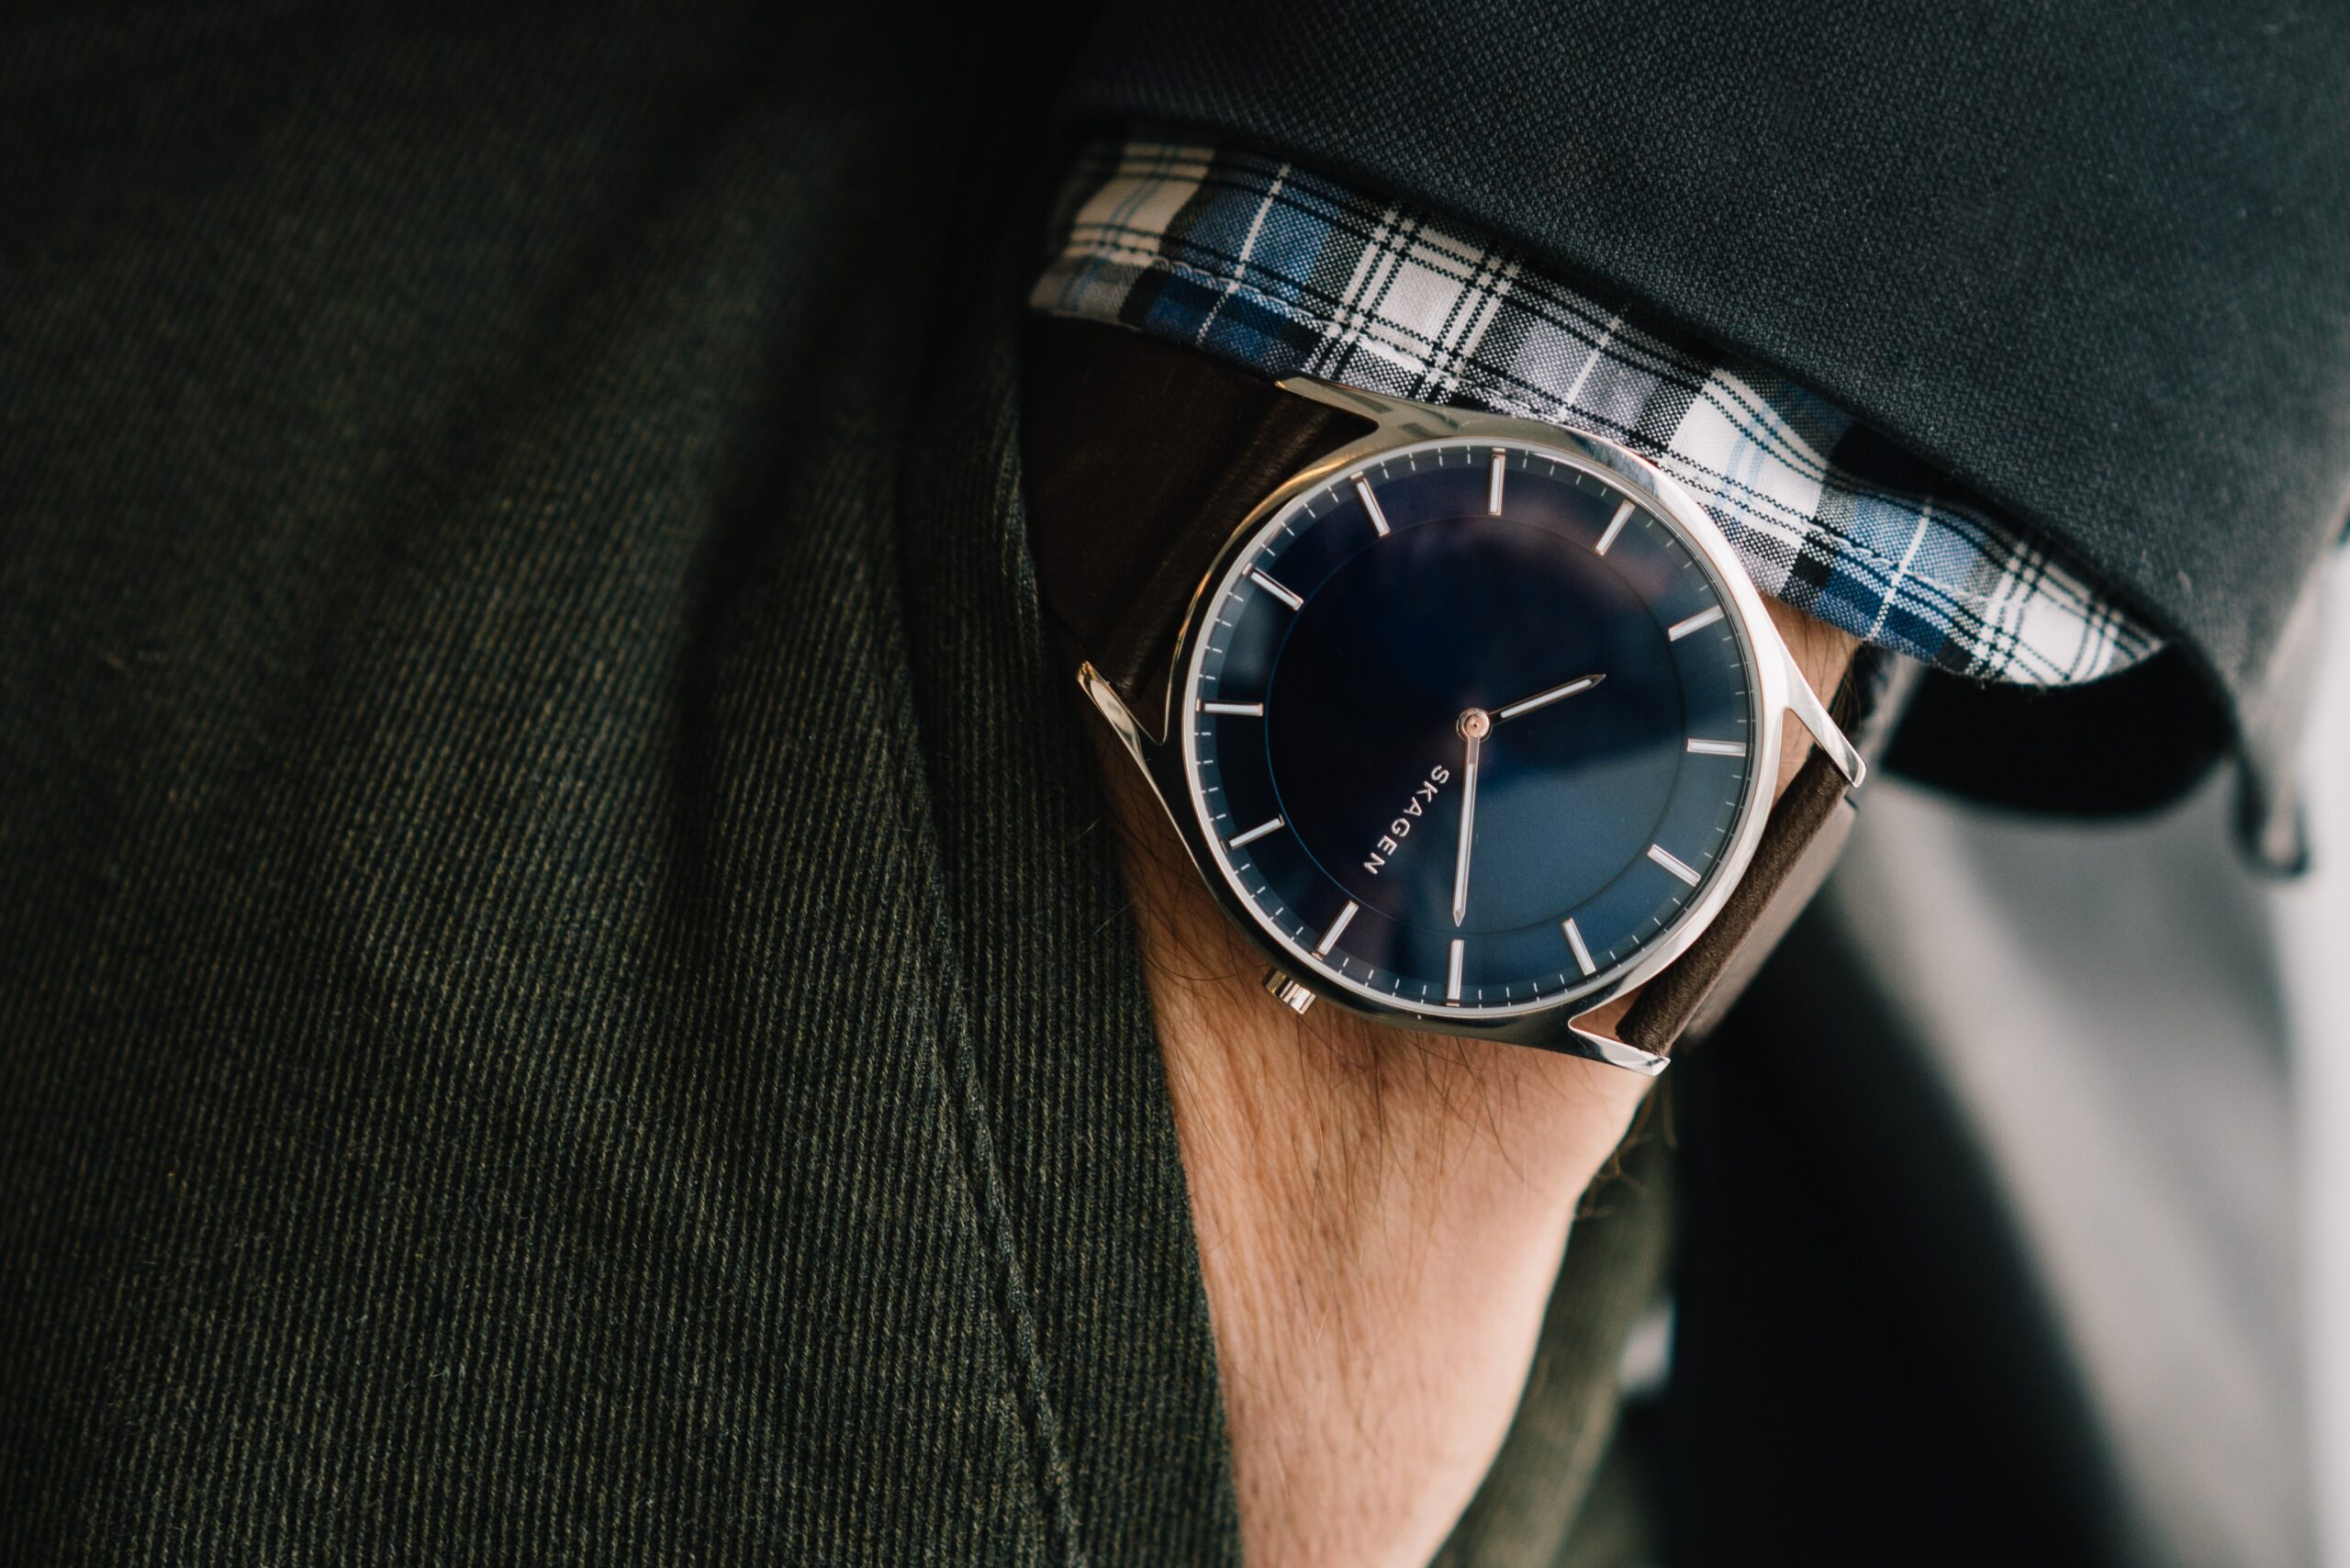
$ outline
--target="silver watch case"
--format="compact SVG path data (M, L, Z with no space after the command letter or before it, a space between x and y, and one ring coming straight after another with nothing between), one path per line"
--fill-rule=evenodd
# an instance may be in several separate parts
M1301 1012L1310 995L1391 1026L1507 1042L1592 1058L1652 1077L1668 1059L1585 1026L1590 1015L1660 972L1685 952L1711 924L1744 875L1763 833L1789 713L1807 729L1853 788L1861 785L1866 767L1795 662L1740 560L1711 518L1682 487L1651 463L1605 440L1548 424L1377 396L1302 376L1279 383L1282 389L1373 421L1374 431L1303 468L1261 499L1237 527L1195 589L1171 650L1166 706L1156 715L1134 714L1089 662L1079 670L1080 685L1142 771L1215 901L1275 965L1267 987ZM1315 961L1269 931L1236 889L1202 818L1185 738L1170 717L1196 677L1195 627L1210 597L1261 527L1292 501L1379 457L1417 443L1464 438L1525 447L1624 487L1676 526L1725 587L1733 623L1759 687L1758 745L1734 838L1698 897L1658 939L1589 991L1507 1014L1475 1014L1382 1002L1324 976Z

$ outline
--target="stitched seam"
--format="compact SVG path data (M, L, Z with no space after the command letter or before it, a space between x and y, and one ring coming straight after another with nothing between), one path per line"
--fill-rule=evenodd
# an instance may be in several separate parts
M927 885L923 903L934 913L924 930L936 978L929 996L942 1036L932 1056L951 1104L956 1165L990 1253L992 1303L1023 1439L1051 1555L1069 1568L1087 1568L1069 1481L1070 1470L1047 1393L1037 1331L1008 1216L1010 1208L978 1077L974 1030L961 1002L963 971L947 923L948 890L936 853L936 828L912 693L902 693L897 708L903 732L897 769L903 786L901 820ZM895 494L884 534L890 554L884 577L891 584L890 633L900 653L906 647L902 580L899 569Z

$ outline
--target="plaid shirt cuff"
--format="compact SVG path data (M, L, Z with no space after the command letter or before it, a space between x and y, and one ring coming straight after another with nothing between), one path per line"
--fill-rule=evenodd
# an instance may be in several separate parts
M2125 668L2160 647L2160 639L2031 543L2014 522L1949 494L1844 412L1785 378L1688 342L1629 306L1602 304L1548 275L1524 258L1274 159L1212 148L1133 140L1086 148L1066 184L1048 263L1029 299L1034 308L1119 323L1220 355L1270 377L1304 374L1371 391L1540 420L1601 434L1658 464L1711 512L1762 591L1874 644L1973 678L2041 686L2084 683Z

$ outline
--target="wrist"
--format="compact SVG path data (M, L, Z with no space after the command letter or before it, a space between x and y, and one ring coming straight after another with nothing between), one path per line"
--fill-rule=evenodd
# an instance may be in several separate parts
M1622 1137L1650 1081L1583 1059L1389 1029L1331 1008L1303 1017L1268 1004L1256 978L1263 961L1230 926L1155 818L1158 804L1108 759L1214 1329L1248 1560L1256 1565L1421 1563L1433 1553L1489 1467L1514 1412L1577 1199Z

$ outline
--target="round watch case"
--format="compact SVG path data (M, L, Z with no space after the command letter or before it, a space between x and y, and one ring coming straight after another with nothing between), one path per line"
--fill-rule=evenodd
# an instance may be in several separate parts
M1696 941L1738 885L1763 833L1785 738L1785 716L1793 711L1854 785L1863 767L1793 661L1743 567L1708 515L1665 474L1615 444L1556 426L1390 398L1303 377L1281 386L1371 420L1373 431L1305 466L1264 497L1237 527L1194 593L1174 647L1166 711L1137 716L1089 665L1080 671L1080 684L1146 774L1218 904L1273 961L1268 989L1301 1012L1316 996L1387 1024L1460 1036L1494 1038L1589 1057L1647 1073L1660 1071L1666 1059L1583 1026L1586 1016L1656 975ZM1195 711L1215 607L1225 602L1304 507L1370 467L1429 459L1466 446L1494 454L1496 501L1504 465L1512 460L1595 480L1664 527L1707 578L1743 666L1751 722L1746 734L1745 769L1734 823L1678 913L1621 960L1595 966L1552 994L1473 1005L1459 1001L1459 943L1454 943L1453 996L1435 999L1379 991L1315 950L1298 929L1277 924L1241 884L1229 835L1219 835L1202 775L1195 724L1174 721Z

